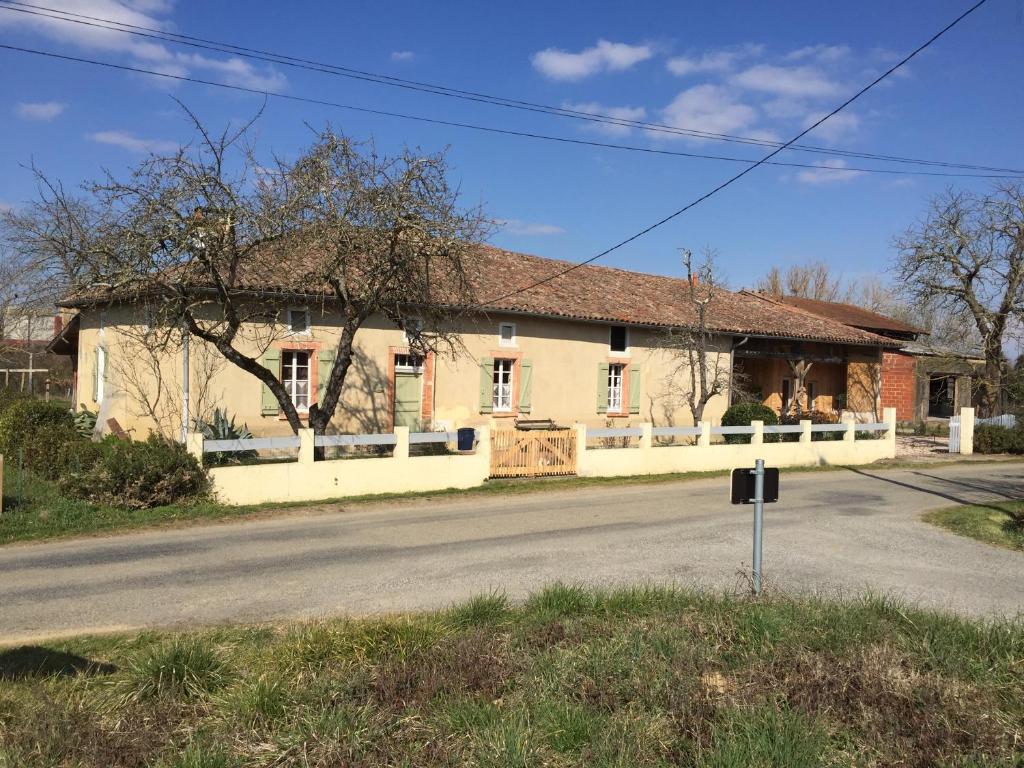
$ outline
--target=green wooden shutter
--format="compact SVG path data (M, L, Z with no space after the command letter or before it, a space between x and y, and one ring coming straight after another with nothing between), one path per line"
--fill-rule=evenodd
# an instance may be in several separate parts
M519 396L518 411L522 413L530 413L532 409L532 361L528 360L520 360L520 377Z
M325 394L329 377L333 368L335 356L334 350L320 350L316 352L317 358L317 403L322 405Z
M494 359L490 357L480 358L480 381L479 404L481 413L491 413L493 409L493 389Z
M270 389L266 384L262 384L262 392L261 411L263 415L278 415L280 408L278 400ZM261 358L261 365L266 368L276 377L280 378L281 372L281 352L277 349L268 349Z
M608 409L608 391L609 363L598 363L597 390L597 413L606 413Z
M636 414L640 413L640 365L630 365L629 370L629 413Z

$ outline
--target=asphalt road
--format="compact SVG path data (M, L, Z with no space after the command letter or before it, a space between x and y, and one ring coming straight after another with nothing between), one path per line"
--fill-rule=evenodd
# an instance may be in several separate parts
M517 598L552 581L610 584L655 582L734 590L740 570L750 566L752 507L728 505L726 478L687 482L425 500L169 530L0 548L0 642L9 643L84 632L231 621L257 621L347 613L362 614L438 607L495 589ZM765 575L768 588L848 594L868 590L897 594L915 603L977 615L1019 615L1024 609L1024 554L991 547L920 522L920 513L932 508L1024 496L1024 463L958 465L924 470L848 470L814 473L783 473L780 504L766 506Z

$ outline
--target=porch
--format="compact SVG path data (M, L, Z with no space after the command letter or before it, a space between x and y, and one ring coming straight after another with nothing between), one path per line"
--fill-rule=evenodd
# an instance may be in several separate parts
M881 380L880 351L870 348L816 343L787 342L765 339L751 339L733 348L733 370L734 396L745 395L764 404L780 414L816 411L833 414L838 418L844 414L853 416L862 421L876 420L880 408Z

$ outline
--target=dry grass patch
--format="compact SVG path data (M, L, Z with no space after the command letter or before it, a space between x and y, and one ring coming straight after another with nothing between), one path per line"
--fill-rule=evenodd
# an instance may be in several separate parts
M364 621L345 620L295 624L276 629L226 627L174 637L153 633L121 638L90 638L0 653L0 768L20 766L203 768L346 766L654 766L1012 765L1024 740L1024 628L1014 623L986 623L912 610L890 600L869 599L846 603L772 598L761 601L649 588L603 592L556 585L515 607L499 595L489 595L444 612Z

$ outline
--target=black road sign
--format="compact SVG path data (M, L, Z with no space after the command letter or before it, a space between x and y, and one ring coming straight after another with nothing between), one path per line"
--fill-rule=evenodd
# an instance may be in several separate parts
M731 504L746 504L755 502L755 476L753 468L737 468L732 470L731 479ZM778 502L779 486L779 468L765 468L763 480L763 502L768 503Z

